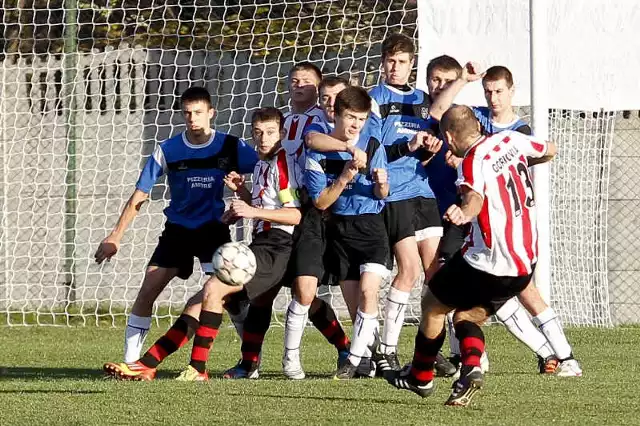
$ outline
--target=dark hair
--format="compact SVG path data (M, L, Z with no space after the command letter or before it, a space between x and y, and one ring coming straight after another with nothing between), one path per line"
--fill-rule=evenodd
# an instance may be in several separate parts
M361 87L355 86L350 86L340 92L336 97L334 105L334 110L336 115L340 115L347 109L357 112L369 112L371 109L372 103L371 99L366 90Z
M345 87L349 87L350 85L349 81L344 78L336 76L328 76L323 78L318 87L318 92L319 92L326 87L334 87L341 84L345 86Z
M272 107L265 107L257 109L252 115L252 119L251 120L252 126L259 122L275 121L278 122L279 128L282 129L284 125L284 117L281 111L276 108Z
M382 58L400 53L409 53L412 59L415 55L415 46L411 38L403 34L397 33L398 34L393 34L385 39L382 44Z
M444 135L447 131L456 137L456 139L461 140L478 131L478 121L472 109L467 106L461 105L457 105L448 109L441 118L440 125L440 132Z
M181 96L181 107L187 103L201 101L206 103L210 109L212 106L211 96L208 90L204 87L192 86L183 92Z
M428 63L427 68L427 79L430 79L432 74L435 70L439 70L447 72L451 71L455 71L458 78L461 76L462 71L462 67L458 61L454 58L447 55L443 55L438 57L434 58Z
M509 69L503 66L493 66L487 69L485 76L483 78L483 83L488 82L498 81L504 79L509 89L513 86L513 78L512 74Z
M314 73L319 81L323 80L322 79L322 73L320 69L315 65L307 61L303 61L305 62L300 62L294 65L289 72L288 77L291 78L292 74L297 71L310 71Z

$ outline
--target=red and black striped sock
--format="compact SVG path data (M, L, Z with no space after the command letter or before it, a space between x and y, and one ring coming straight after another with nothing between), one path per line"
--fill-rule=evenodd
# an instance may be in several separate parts
M203 374L206 370L206 362L207 362L210 350L217 335L222 321L222 313L217 313L209 311L201 311L200 316L200 325L196 332L192 349L190 365L198 371Z
M199 325L198 320L186 314L182 314L165 334L157 340L154 344L143 356L139 361L144 365L151 368L156 368L165 358L179 349L191 339Z
M444 342L446 336L444 326L441 332L435 339L430 339L425 336L422 330L419 329L415 339L415 348L410 373L411 377L420 384L423 384L433 380L434 372L434 366L436 357Z
M461 358L463 367L480 367L480 360L485 348L485 344L484 335L480 327L475 323L468 321L461 321L455 324L455 332L460 342Z
M339 351L344 351L348 350L350 342L337 318L333 309L327 302L317 297L312 302L309 313L309 318L314 326L322 333L329 343L330 343Z
M249 308L244 324L243 334L241 347L242 355L242 367L249 371L253 365L259 361L261 351L265 335L270 325L272 313L272 303L265 306L259 306L251 304Z

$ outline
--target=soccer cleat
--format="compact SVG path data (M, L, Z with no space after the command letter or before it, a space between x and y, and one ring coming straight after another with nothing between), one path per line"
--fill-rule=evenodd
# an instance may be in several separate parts
M259 377L258 363L252 363L250 368L248 370L244 365L241 359L235 366L227 370L223 373L223 379L258 379Z
M455 374L458 369L456 363L455 365L445 358L441 352L438 352L436 358L434 368L436 377L449 377Z
M559 365L559 360L555 355L551 355L546 358L542 358L541 356L537 356L538 360L538 369L540 374L545 374L550 375L555 374Z
M358 366L353 365L347 358L344 363L338 368L333 378L337 380L347 380L355 378L357 373Z
M376 369L377 371L376 365L371 358L367 357L362 357L360 362L357 368L355 377L360 378L374 378L376 375Z
M387 375L387 379L388 383L397 388L403 390L409 390L424 398L432 394L435 388L433 381L429 381L422 384L417 383L409 374L410 368L406 368L401 371L397 371Z
M564 360L560 362L559 366L558 366L556 375L560 377L582 377L582 370L577 360L573 358L569 358Z
M200 382L207 382L209 379L208 374L206 371L203 373L198 372L193 366L189 365L179 375L175 380L177 381Z
M445 403L445 405L452 406L461 406L465 407L469 405L474 395L483 385L483 374L480 367L474 367L469 371L467 373L468 367L462 369L461 378L457 380L453 383L451 394Z
M401 370L401 368L397 354L395 352L387 354L381 353L378 346L377 350L372 351L372 355L371 360L375 363L376 367L376 374L380 376L384 376L389 373L394 372Z
M104 364L103 371L108 375L120 380L143 381L150 381L154 379L157 371L157 369L148 367L143 364L139 361L136 361L131 363L117 363L109 362Z
M460 355L455 355L449 359L452 364L457 365L457 369L455 373L451 376L454 380L458 380L460 377L460 372L462 367ZM483 375L489 371L489 366L490 366L488 357L485 351L483 353L480 360L481 368Z
M295 352L287 350L286 349L282 361L283 371L285 376L290 379L295 380L300 380L305 378L305 374L302 368L300 359L299 352Z

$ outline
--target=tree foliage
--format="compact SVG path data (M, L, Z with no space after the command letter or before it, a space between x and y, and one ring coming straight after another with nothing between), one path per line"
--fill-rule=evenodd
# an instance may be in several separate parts
M77 45L80 52L100 51L110 46L116 47L124 43L150 48L199 49L228 51L249 50L254 59L276 60L302 56L318 56L352 50L378 42L385 36L387 31L404 32L412 36L416 31L416 0L341 0L300 1L296 0L228 0L217 2L209 0L4 0L0 9L0 30L4 36L0 41L0 48L3 53L60 53L64 51L66 28L70 17L69 10L75 9L77 18Z

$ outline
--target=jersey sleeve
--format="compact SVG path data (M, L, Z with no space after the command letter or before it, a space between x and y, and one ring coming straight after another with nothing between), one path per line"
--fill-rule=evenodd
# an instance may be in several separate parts
M303 138L306 137L309 133L314 132L325 134L326 132L321 123L315 121L307 125L303 131Z
M482 132L484 134L488 133L488 129L490 129L491 125L490 118L490 114L488 108L478 107L473 107L472 109L481 126Z
M158 145L155 149L152 155L148 158L136 184L136 189L144 192L149 193L159 178L167 172L167 165L161 145Z
M325 172L320 163L323 157L319 152L311 151L307 153L305 168L305 177L307 190L310 196L313 200L317 200L321 193L327 186L327 178Z
M255 149L242 140L238 138L238 173L243 174L247 174L252 173L256 164L258 160L258 155Z
M378 96L376 96L377 92L372 91L368 92L371 97L371 110L367 124L369 128L371 135L381 140L382 129L383 125L380 109Z
M516 131L509 132L509 137L515 140L515 142L519 149L526 157L533 158L538 158L542 157L546 154L547 150L547 143L545 140L532 136L528 136Z
M370 169L372 170L376 168L387 169L387 155L386 150L384 145L380 144L375 152L370 164Z
M482 156L479 155L474 151L464 158L458 169L458 179L456 183L457 187L466 187L474 191L483 197L485 194L485 182L482 170Z
M294 179L290 178L295 175L295 168L298 167L296 161L288 161L288 157L285 150L281 149L278 154L277 160L278 178L278 198L284 207L300 207L300 201L298 195L298 186Z

